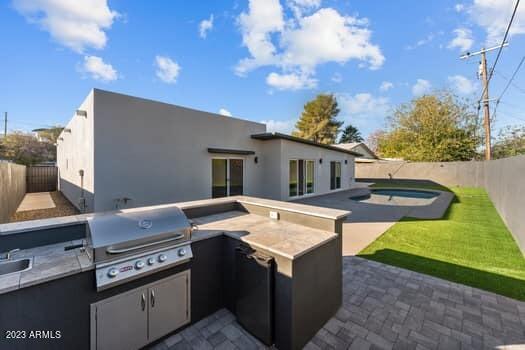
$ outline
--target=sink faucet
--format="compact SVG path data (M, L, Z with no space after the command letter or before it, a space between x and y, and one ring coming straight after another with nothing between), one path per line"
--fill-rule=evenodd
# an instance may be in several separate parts
M9 260L11 259L11 255L16 252L20 251L20 249L16 248L17 249L13 249L8 251L4 253L4 257L1 257L0 260Z

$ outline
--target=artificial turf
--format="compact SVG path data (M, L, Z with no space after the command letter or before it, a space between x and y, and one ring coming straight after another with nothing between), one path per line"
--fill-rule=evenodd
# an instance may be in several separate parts
M485 190L481 188L451 188L456 197L441 220L421 220L410 218L403 218L367 247L359 253L361 257L423 273L525 301L525 259L509 231L506 227L489 198ZM397 187L411 187L438 188L433 184L407 186L405 182ZM396 187L394 182L376 184L375 187Z

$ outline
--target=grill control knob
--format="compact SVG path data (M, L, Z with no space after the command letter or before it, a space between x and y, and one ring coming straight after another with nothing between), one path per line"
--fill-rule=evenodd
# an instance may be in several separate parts
M186 255L186 250L183 248L182 248L178 250L178 254L181 258L182 257Z
M147 264L149 265L153 265L155 261L156 260L152 257L151 257L147 259Z
M118 269L114 268L110 268L112 269L109 269L107 273L108 277L113 278L117 276L119 272Z
M161 263L166 261L167 260L167 256L164 254L160 254L158 257L158 261L161 262Z
M137 262L136 260L135 267L137 269L142 269L145 265L145 264L142 260L138 260Z

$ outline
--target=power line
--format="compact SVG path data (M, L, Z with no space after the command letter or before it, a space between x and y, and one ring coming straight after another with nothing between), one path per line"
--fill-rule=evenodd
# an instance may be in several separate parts
M518 85L514 82L513 82L510 84L520 92L523 93L525 93L525 89ZM495 71L495 74L499 76L506 81L509 81L509 78L505 75L499 71Z
M514 79L521 67L525 59L525 56L523 56L520 62L516 68L510 79L509 79L507 84L497 100L496 99L496 103L493 114L494 118L496 117L496 113L500 102L504 94L505 94L509 87L512 83Z
M483 102L483 121L485 133L485 159L489 161L492 157L491 153L491 129L490 104L488 87L500 58L503 47L508 46L507 38L519 5L520 0L517 0L515 5L504 35L500 45L487 49L483 48L479 51L474 53L468 53L460 57L463 59L471 57L473 55L481 55L480 70L480 75L483 82L483 89L480 97L478 100L478 119L479 117L479 112L481 108L481 102ZM495 60L489 72L487 69L486 53L495 49L499 49Z
M488 87L488 83L491 79L493 75L495 68L501 55L502 50L505 44L512 24L518 8L520 1L521 0L517 0L511 17L507 27L501 44L498 51L496 58L488 76L487 83L485 86L479 99L481 101Z

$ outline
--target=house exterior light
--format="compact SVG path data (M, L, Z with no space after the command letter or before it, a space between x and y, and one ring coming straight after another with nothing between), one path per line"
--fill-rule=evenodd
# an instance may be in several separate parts
M82 116L86 118L87 118L87 111L83 110L76 110L76 115L78 116Z

